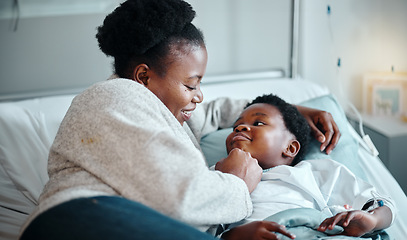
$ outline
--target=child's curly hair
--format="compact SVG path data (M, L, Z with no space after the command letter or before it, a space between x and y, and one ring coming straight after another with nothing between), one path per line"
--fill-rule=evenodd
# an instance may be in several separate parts
M295 165L303 159L307 151L308 146L310 142L310 135L311 131L308 123L301 113L297 109L296 107L288 103L279 97L273 94L268 94L256 98L251 102L247 104L245 108L257 103L263 103L268 104L274 106L278 109L282 116L286 127L296 138L299 142L301 146L299 151L293 160L291 164L293 166Z

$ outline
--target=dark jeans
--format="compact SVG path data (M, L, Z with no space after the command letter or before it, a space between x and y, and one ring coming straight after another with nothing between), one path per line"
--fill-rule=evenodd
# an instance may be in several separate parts
M24 232L21 239L56 239L60 240L65 239L73 240L82 239L90 240L95 239L116 239L121 240L130 239L161 240L178 239L182 240L217 239L206 233L204 233L188 225L168 217L158 212L139 203L119 197L113 197L103 196L97 197L76 199L59 205L48 210L36 217Z

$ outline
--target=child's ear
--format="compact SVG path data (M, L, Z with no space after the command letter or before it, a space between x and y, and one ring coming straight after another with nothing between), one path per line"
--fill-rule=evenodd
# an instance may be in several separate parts
M290 142L283 153L284 158L285 157L294 158L298 153L300 149L300 142L295 139L294 139L290 141Z
M150 69L149 69L148 65L144 64L141 64L135 67L133 74L133 80L147 87L149 79L149 73Z

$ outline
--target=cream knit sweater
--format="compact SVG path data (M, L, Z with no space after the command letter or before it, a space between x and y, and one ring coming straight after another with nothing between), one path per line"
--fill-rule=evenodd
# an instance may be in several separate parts
M204 231L214 224L236 222L250 215L252 211L250 195L244 182L234 175L208 170L204 157L191 140L186 131L160 100L146 88L140 84L126 79L112 79L94 85L76 97L73 101L60 127L50 151L48 169L50 179L41 195L38 208L30 218L29 222L37 215L53 206L75 198L104 195L118 195L147 205L169 216L182 221ZM215 130L220 124L230 124L234 119L217 122L216 117L211 116L193 124L192 130L198 138L208 131ZM214 106L206 105L197 110L197 115L204 114Z

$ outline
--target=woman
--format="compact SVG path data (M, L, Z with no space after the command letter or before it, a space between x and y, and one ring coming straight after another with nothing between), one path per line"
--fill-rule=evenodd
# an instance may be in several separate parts
M250 195L260 180L262 170L250 155L241 151L226 158L216 171L209 171L195 139L186 124L197 105L203 101L200 82L206 70L207 54L202 34L191 22L195 14L190 5L182 0L128 0L107 16L97 34L100 48L106 54L114 57L115 75L112 79L95 84L74 99L61 125L50 151L48 170L50 178L41 195L38 208L29 218L21 239L96 239L105 238L128 239L132 238L149 239L212 239L210 235L202 233L214 224L235 222L251 214L252 206ZM336 127L332 120L325 118L325 129ZM337 141L327 135L327 142L334 146ZM195 124L194 133L205 131ZM229 119L219 125L233 121Z

